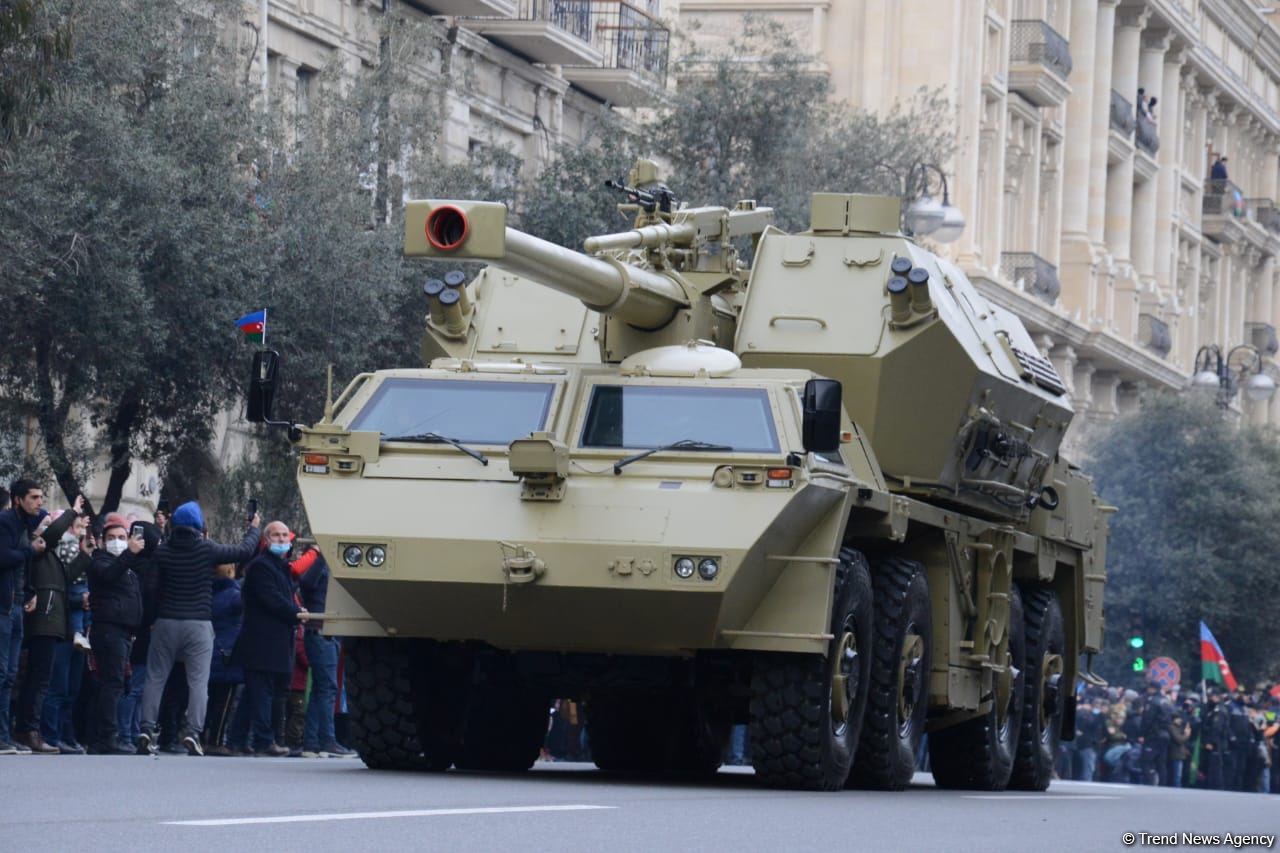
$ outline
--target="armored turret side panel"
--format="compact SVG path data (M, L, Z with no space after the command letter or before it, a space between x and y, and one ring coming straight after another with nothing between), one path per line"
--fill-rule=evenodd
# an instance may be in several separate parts
M577 299L496 267L488 267L480 274L478 287L475 354L486 359L529 354L544 362L569 361L599 363L599 348L593 338L599 324L599 314L588 309Z
M849 414L866 431L885 473L899 482L899 488L1001 516L1022 518L1035 499L1073 414L1060 379L1038 352L1018 318L990 306L959 269L899 235L860 232L812 231L792 236L769 230L761 240L738 327L736 349L746 366L803 367L841 381ZM888 288L896 258L901 270L916 270L917 284L900 283L896 306Z

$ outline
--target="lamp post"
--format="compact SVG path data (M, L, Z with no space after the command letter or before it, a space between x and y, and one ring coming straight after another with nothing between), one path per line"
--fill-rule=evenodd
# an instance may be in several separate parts
M1234 347L1224 354L1222 348L1215 344L1200 347L1197 353L1190 387L1203 392L1216 394L1216 403L1222 409L1228 408L1242 384L1247 398L1255 402L1265 402L1270 400L1276 392L1276 383L1264 370L1263 356L1253 345L1243 344Z
M917 161L910 166L905 177L887 163L879 162L875 165L891 172L898 181L903 199L912 198L903 214L904 230L908 236L923 237L927 236L940 243L951 243L960 237L967 223L959 209L950 203L946 173L936 164ZM937 202L930 193L929 181L931 171L937 174L942 194L942 202Z

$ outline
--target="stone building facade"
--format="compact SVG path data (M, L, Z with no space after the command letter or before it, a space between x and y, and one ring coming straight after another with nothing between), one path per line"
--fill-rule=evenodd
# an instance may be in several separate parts
M956 151L946 170L952 199L969 221L962 238L945 248L992 301L1019 314L1068 385L1078 414L1069 441L1078 455L1087 445L1089 428L1131 410L1143 389L1186 388L1200 347L1252 344L1262 353L1262 368L1275 376L1279 317L1275 257L1280 247L1280 214L1276 202L1280 140L1280 14L1254 0L681 0L673 13L681 29L713 42L739 30L744 13L775 18L816 56L815 73L828 75L836 97L878 111L926 86L941 91L951 111L938 117L956 128ZM1280 395L1258 404L1237 393L1231 405L1254 422L1280 422ZM1209 180L1211 162L1226 155L1229 181ZM1158 100L1149 117L1137 104L1139 88ZM1233 365L1252 357L1238 350Z

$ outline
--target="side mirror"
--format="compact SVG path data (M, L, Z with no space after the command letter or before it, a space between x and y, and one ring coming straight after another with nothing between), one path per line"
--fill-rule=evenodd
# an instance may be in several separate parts
M833 453L839 450L841 430L842 398L842 386L838 381L829 379L811 379L806 382L803 395L803 415L802 432L804 451L815 453Z
M247 410L247 420L252 423L272 423L272 413L280 356L277 351L259 351L254 355L248 389Z

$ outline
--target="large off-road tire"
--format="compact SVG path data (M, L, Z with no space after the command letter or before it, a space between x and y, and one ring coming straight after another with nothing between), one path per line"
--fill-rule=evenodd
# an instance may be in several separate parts
M858 748L869 690L872 599L868 564L861 553L846 548L840 554L831 623L832 639L825 654L761 653L754 659L750 703L750 727L752 760L758 780L770 787L834 791L844 786Z
M996 689L990 709L985 715L948 728L930 733L928 740L931 770L937 785L942 788L993 791L1003 791L1008 785L1016 752L1025 698L1023 694L1024 675L1023 670L1026 652L1023 608L1019 591L1015 585L1011 593L1009 624L1008 662L1011 668L1007 690L1002 704L1000 689Z
M1065 642L1063 617L1056 594L1048 587L1027 585L1022 590L1024 613L1026 652L1024 671L1024 704L1017 750L1009 787L1018 790L1044 791L1048 788L1051 781L1055 757L1060 738L1064 704L1071 686L1062 683Z
M593 760L601 770L614 773L668 775L687 777L710 776L718 770L729 725L711 716L695 692L684 690L665 691L604 691L593 695L586 703L587 734Z
M875 617L870 672L870 691L859 749L849 784L883 790L899 790L907 786L912 778L927 711L932 636L930 595L924 566L914 560L892 557L877 561L872 578Z
M537 759L547 732L551 699L545 692L526 688L492 686L473 689L469 696L461 746L456 762L458 769L510 772L527 771Z
M374 769L443 771L451 767L456 753L456 741L459 679L452 677L453 668L440 664L433 650L420 641L379 638L361 638L347 641L346 684L352 744L366 765Z

